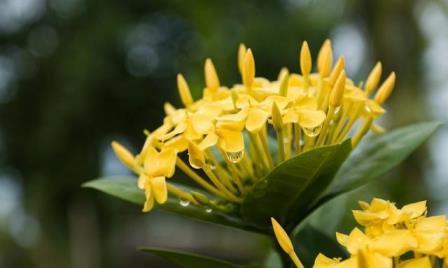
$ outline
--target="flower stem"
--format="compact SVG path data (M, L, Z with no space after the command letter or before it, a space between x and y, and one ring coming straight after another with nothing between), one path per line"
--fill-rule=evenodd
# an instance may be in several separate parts
M211 193L215 194L215 195L223 197L222 193L216 188L210 184L193 170L183 161L178 157L176 160L176 165L187 175L197 183L205 189Z
M190 201L192 203L197 205L198 203L193 197L191 194L187 193L180 189L169 183L167 183L167 190L171 193L177 196L182 199Z

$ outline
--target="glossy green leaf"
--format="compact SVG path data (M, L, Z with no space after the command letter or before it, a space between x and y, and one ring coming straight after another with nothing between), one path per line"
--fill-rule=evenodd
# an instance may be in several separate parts
M184 252L165 249L155 248L141 248L142 251L151 253L177 264L181 267L188 268L207 268L211 267L218 268L261 268L261 266L255 265L240 265L234 264L221 260L200 255Z
M349 139L341 144L321 147L305 152L286 161L276 167L266 176L265 180L261 181L255 185L244 201L241 208L241 212L244 219L259 225L261 227L270 227L270 217L274 217L289 229L296 225L300 221L301 211L307 210L312 203L318 198L331 182L335 174L343 162L347 157L351 149L351 144Z
M179 200L175 198L169 198L165 204L156 206L156 208L201 220L207 221L224 225L252 231L259 231L252 226L243 222L240 218L235 215L222 213L217 211L207 212L202 208L192 205L184 206L180 205ZM135 177L127 176L113 176L111 177L106 177L97 179L83 184L83 187L93 188L119 198L142 206L145 199L143 192L137 188Z
M376 178L384 174L400 163L429 138L441 124L438 122L431 122L417 124L401 128L365 141L361 143L359 148L348 158L337 174L331 189L321 200L319 204L327 201L340 194L357 188L370 182Z

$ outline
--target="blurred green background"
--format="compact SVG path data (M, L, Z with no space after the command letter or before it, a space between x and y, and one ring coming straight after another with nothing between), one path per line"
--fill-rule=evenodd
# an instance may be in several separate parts
M84 182L99 176L128 173L113 155L109 146L111 139L117 139L136 151L144 140L143 129L153 129L162 122L164 101L180 104L176 90L175 75L184 72L198 98L203 86L203 62L207 56L213 59L223 84L232 85L240 80L235 62L238 43L243 42L254 50L258 75L274 79L282 66L298 72L298 46L304 39L309 41L314 56L325 38L331 38L336 56L345 54L349 76L362 81L378 59L382 61L385 72L396 71L398 78L396 90L388 103L388 112L381 122L389 129L419 121L448 119L448 0L331 0L226 1L136 0L132 1L42 0L0 0L0 267L172 267L167 262L136 250L138 246L162 246L207 254L236 261L262 259L271 241L256 235L159 212L146 215L140 212L141 208L79 186ZM448 129L444 128L401 166L378 182L354 194L367 199L374 195L395 200L399 203L428 199L432 213L448 213L448 202L445 197L448 184L447 160L448 150Z

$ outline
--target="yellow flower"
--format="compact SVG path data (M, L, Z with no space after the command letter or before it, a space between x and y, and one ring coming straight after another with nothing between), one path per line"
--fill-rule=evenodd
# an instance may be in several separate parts
M135 156L118 144L113 144L114 151L122 162L141 177L139 185L147 196L146 210L165 198L162 189L168 189L169 193L183 199L194 200L191 193L175 188L173 184L163 184L164 179L170 177L165 173L161 174L162 165L158 162L147 160L169 157L166 168L173 172L176 165L196 183L220 201L240 203L253 188L253 185L261 180L277 165L303 152L320 146L340 143L351 137L353 148L372 129L380 129L373 121L386 112L382 106L391 93L395 83L394 72L380 85L382 67L379 62L369 75L364 88L357 87L345 72L345 61L343 55L333 64L333 53L330 40L325 40L314 63L306 40L301 46L296 70L281 69L277 79L272 80L256 76L256 64L252 50L241 43L238 52L238 66L241 76L241 83L228 87L224 86L211 59L207 58L204 64L204 85L201 99L193 100L187 80L180 73L177 77L177 89L183 106L179 109L168 103L163 106L166 114L161 125L151 132L145 130L146 140L139 154ZM390 222L393 218L383 212L362 211L355 213L357 218L368 225L367 235L383 232L390 227L375 222L384 222L383 217L387 217ZM406 212L395 216L406 222ZM276 140L277 148L273 150L271 140ZM187 153L189 161L184 162ZM276 153L279 159L273 158Z
M148 147L143 161L143 170L140 174L137 186L145 191L146 200L144 206L143 211L147 212L153 208L154 200L158 203L161 204L165 203L167 199L167 191L166 178L170 178L174 175L176 159L176 151L172 149L165 149L159 152L152 147Z

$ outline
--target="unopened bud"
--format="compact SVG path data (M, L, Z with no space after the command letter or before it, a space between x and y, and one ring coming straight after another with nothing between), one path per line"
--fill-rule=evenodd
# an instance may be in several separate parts
M277 240L280 246L283 250L283 251L289 255L293 254L294 252L294 248L292 243L289 237L286 232L282 227L275 219L271 217L271 223Z
M382 104L386 101L391 94L394 88L395 84L396 76L394 72L392 72L389 76L384 82L378 90L377 95L376 93L374 101L381 105Z
M114 140L111 144L114 152L120 161L129 168L133 170L136 166L136 161L134 156L123 146L119 143L115 141Z
M342 71L344 70L345 66L345 58L342 56L341 56L336 63L330 75L329 80L329 84L332 86L336 83L337 79Z
M245 53L243 65L243 81L244 85L248 88L251 88L252 85L255 77L255 63L253 55L251 49L248 49L246 53Z
M346 80L346 78L345 71L342 71L339 76L331 92L329 104L333 107L337 107L341 105L342 100L345 88Z
M306 41L304 41L301 48L300 55L300 64L302 75L307 76L310 74L312 67L312 62L311 55L308 44Z
M193 102L193 100L191 94L190 89L185 79L182 74L178 74L177 77L177 85L179 93L181 100L185 107L186 107L190 106Z
M331 42L328 38L323 44L319 52L317 60L317 67L319 72L322 77L327 77L330 73L333 61L333 54L331 46Z
M220 84L218 76L215 68L211 59L207 58L205 62L204 71L205 71L205 75L206 87L212 91L213 92L215 92L220 86Z
M243 73L243 69L245 54L247 50L246 46L244 44L240 44L239 46L238 53L238 67L241 74Z
M366 82L365 87L365 91L368 96L376 87L377 87L380 80L382 71L382 67L381 62L378 62L372 70L369 75Z

